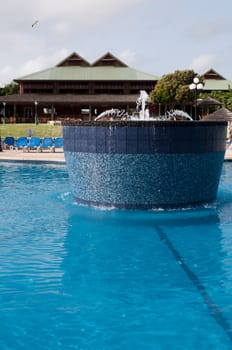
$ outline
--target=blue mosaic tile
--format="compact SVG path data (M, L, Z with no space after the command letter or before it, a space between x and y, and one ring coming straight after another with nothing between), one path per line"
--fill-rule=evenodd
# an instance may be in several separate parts
M65 152L65 156L75 197L80 202L91 203L119 207L126 207L130 208L137 207L145 208L160 207L169 207L191 204L195 204L213 200L216 198L217 191L224 154L222 152L214 153L189 155L191 154L169 154L163 155L159 154L153 155L129 154L125 155L111 154L101 154L70 152Z
M87 152L96 150L100 153L126 153L130 154L141 153L145 154L156 153L180 153L184 150L185 153L192 153L216 151L223 151L225 147L225 125L199 125L196 127L195 123L190 122L186 125L184 124L180 126L166 124L165 128L159 124L138 127L138 126L129 127L125 125L121 126L119 125L106 127L95 125L64 126L63 132L64 138L64 149L71 151L76 151ZM68 139L73 142L67 142ZM89 148L88 144L92 144Z
M191 129L189 124L165 124L159 123L154 125L140 124L131 127L126 124L109 126L111 125L93 124L64 126L63 129L65 157L75 198L80 203L111 206L122 208L135 208L174 207L198 204L211 201L216 198L218 185L224 158L226 124L197 124L193 123Z
M105 129L104 127L100 127L95 129L95 133L96 141L95 139L96 147L96 152L99 153L105 153L106 151L106 142Z

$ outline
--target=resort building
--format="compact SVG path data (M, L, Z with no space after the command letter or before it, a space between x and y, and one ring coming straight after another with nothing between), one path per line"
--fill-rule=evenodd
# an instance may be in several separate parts
M136 101L140 94L140 90L144 90L149 94L154 88L160 77L131 68L112 54L108 52L94 62L90 63L78 54L74 52L55 66L14 80L19 86L19 93L14 95L0 96L0 112L2 121L22 123L38 122L43 123L51 122L52 123L59 122L65 119L74 120L93 120L102 112L109 109L116 108L130 113L133 112L136 106ZM204 82L203 92L220 91L228 91L232 85L232 82L226 79L213 69L210 69L202 75ZM158 106L157 111L153 108L152 112L158 113Z
M3 112L7 122L41 122L45 123L49 121L53 122L68 119L74 119L91 120L105 110L115 108L121 109L128 112L136 107L136 101L141 90L146 90L149 94L153 89L159 77L136 70L128 66L109 52L91 64L75 52L53 67L13 80L19 84L19 94L15 95L1 96L0 102L4 107Z
M213 69L211 68L203 74L202 73L202 77L204 81L204 86L203 90L204 92L221 91L228 91L231 87L232 89L232 81L226 79L221 75Z

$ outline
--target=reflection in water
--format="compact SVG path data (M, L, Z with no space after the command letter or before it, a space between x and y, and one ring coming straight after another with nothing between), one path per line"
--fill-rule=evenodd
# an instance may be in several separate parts
M117 337L117 344L122 347L126 340L133 335L140 346L142 338L148 341L148 333L153 339L157 339L157 329L161 329L165 335L166 343L171 345L173 324L178 324L175 334L183 333L182 341L186 348L191 348L189 343L192 338L192 329L195 328L196 338L203 340L213 327L224 338L225 343L232 341L230 326L231 314L225 311L225 301L222 297L225 292L224 287L219 281L224 278L224 255L221 249L222 234L217 204L211 206L179 211L151 211L147 212L137 211L105 211L84 207L74 207L69 218L70 228L65 241L66 255L63 262L63 286L68 302L77 312L72 316L80 327L85 330L85 341L92 341L95 346L99 346L98 340L99 336L110 342ZM169 242L177 254L176 256L165 241ZM108 335L105 339L103 333Z
M212 205L184 210L163 211L103 210L74 205L65 168L9 165L0 168L1 185L0 202L1 213L0 234L0 292L1 310L0 349L32 349L36 343L39 349L107 349L114 350L168 349L231 349L230 333L232 318L231 302L232 298L232 275L230 230L232 223L231 211L232 195L231 183L232 163L224 168L217 201Z
M221 182L223 184L220 189L220 195L222 204L219 208L218 213L220 220L220 228L222 232L221 245L221 253L223 256L222 264L224 273L224 278L220 281L225 290L224 298L226 298L225 309L231 311L230 300L231 296L232 284L232 241L231 237L232 233L232 171L231 173L232 166L232 162L225 162L223 169Z
M70 228L65 243L67 254L63 262L64 273L63 288L70 291L70 284L75 286L75 297L69 295L77 311L76 323L83 329L79 340L82 345L88 340L97 347L101 341L112 347L115 339L118 348L140 348L144 342L147 346L152 342L173 348L173 340L175 339L176 348L195 348L195 344L204 344L207 337L207 346L220 349L222 345L229 348L231 344L231 328L232 312L230 306L232 289L227 286L231 284L232 271L228 249L228 242L225 250L225 236L228 224L232 222L231 215L232 189L228 188L232 173L225 167L223 174L223 186L219 190L218 200L214 204L200 208L177 211L153 211L146 212L134 211L103 211L82 207L74 209L70 217ZM212 329L216 337L209 339ZM132 337L136 341L133 345ZM130 338L130 347L127 342Z

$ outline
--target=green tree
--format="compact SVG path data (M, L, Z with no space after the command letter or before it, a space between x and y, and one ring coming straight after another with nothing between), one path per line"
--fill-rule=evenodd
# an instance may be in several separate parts
M194 92L189 89L189 85L193 82L193 78L197 75L193 70L178 70L172 73L165 75L159 80L154 89L150 94L150 98L152 102L164 105L169 108L173 108L178 105L184 106L189 103L194 101Z
M0 94L2 96L17 94L19 93L19 85L13 82L11 83L6 85L1 89Z
M221 106L219 106L215 107L216 109L219 108L224 107L232 111L232 89L229 88L229 91L213 91L209 93L202 93L200 94L200 98L204 99L204 98L208 97L208 96L217 100L221 103Z

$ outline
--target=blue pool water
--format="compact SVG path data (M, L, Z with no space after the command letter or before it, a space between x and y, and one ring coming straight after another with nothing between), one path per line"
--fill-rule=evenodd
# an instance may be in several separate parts
M105 210L79 206L74 203L68 176L65 165L48 165L0 163L0 208L1 212L0 231L0 350L70 349L87 350L125 350L232 349L232 163L224 163L217 202L197 208L167 211Z

